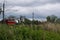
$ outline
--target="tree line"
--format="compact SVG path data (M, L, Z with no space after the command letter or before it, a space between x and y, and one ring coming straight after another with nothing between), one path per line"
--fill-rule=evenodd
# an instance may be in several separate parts
M52 15L51 16L47 16L47 18L46 16L47 22L56 23L60 23L60 18L56 17L58 16Z

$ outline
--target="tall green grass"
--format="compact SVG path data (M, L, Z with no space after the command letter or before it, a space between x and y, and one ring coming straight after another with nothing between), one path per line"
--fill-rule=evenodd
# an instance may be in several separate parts
M39 26L36 27L34 26L31 28L26 26L18 25L13 26L9 27L11 26L8 27L8 26L4 24L0 26L0 40L60 40L60 34L58 33L53 32L44 30L40 28L36 28ZM38 29L40 30L37 30Z

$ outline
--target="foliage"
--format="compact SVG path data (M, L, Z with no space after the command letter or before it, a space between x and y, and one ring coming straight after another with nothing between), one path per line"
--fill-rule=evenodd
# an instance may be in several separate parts
M46 18L49 23L50 21L50 16L47 16Z
M31 24L35 24L38 25L40 22L37 20L32 21L33 23Z
M49 22L53 22L54 23L57 18L57 16L53 15L49 16L47 16L47 21Z
M45 40L43 39L48 40L60 40L60 34L53 32L47 31L40 28L38 31L37 28L36 29L34 25L35 31L34 29L27 26L19 25L9 26L8 28L8 26L4 24L0 26L0 40ZM37 25L37 27L38 27L38 26Z
M60 18L57 18L56 23L60 23Z
M27 24L31 24L31 21L29 19L25 18L25 22L23 23Z

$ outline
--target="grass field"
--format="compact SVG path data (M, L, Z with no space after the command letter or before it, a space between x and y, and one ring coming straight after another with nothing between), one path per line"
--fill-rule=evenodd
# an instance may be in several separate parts
M48 25L48 23L46 24L34 25L31 26L27 25L20 25L8 26L5 24L0 24L0 40L60 40L60 26L59 28L60 24L53 24L49 23Z

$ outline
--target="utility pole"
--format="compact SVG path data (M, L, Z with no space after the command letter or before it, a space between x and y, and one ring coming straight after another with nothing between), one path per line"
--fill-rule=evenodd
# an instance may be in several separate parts
M32 14L32 25L34 25L34 11Z
M5 14L4 15L5 9L5 0L4 0L3 5L3 22L4 24L4 20Z
M34 21L34 11L32 14L32 21Z

